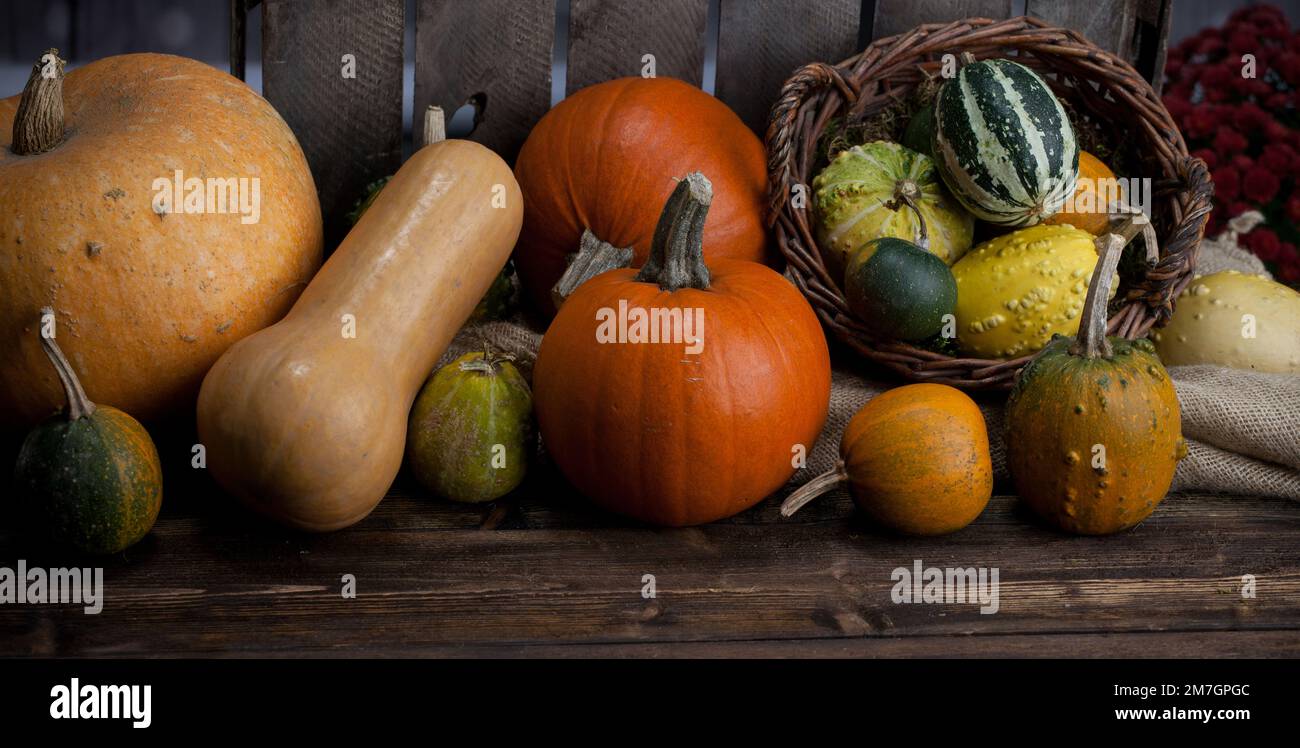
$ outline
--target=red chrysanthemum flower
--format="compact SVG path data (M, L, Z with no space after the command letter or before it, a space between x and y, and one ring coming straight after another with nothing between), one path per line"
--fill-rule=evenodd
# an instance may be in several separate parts
M1228 204L1237 198L1240 188L1240 174L1234 166L1223 166L1214 170L1211 175L1215 186L1215 195Z
M1230 155L1243 152L1248 145L1247 139L1239 132L1229 127L1222 126L1217 129L1214 140L1214 149L1221 155Z
M1240 189L1246 198L1261 204L1270 202L1276 195L1280 185L1279 177L1262 166L1256 166L1245 173Z

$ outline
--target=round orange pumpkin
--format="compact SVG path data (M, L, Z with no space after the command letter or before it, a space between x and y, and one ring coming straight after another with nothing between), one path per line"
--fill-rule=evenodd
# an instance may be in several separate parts
M1068 224L1098 236L1108 231L1110 214L1105 194L1109 188L1098 184L1099 180L1115 180L1115 175L1105 163L1086 151L1081 151L1079 155L1079 174L1075 193L1070 203L1071 206L1093 206L1091 211L1080 211L1077 207L1069 212L1061 211L1042 222L1051 225L1063 225ZM1084 198L1085 193L1091 193L1090 197ZM1099 192L1098 186L1105 188Z
M874 397L851 418L842 435L839 460L832 470L815 478L787 498L780 511L788 517L817 496L846 483L857 506L875 521L901 534L927 536L947 534L965 527L980 515L992 496L993 476L986 423L975 401L955 387L932 383L918 383L895 388Z
M135 54L105 58L64 75L53 49L35 67L24 96L0 100L0 360L0 431L27 427L59 408L64 394L29 326L42 306L54 306L60 321L60 343L81 376L88 396L148 420L191 410L204 374L229 345L281 318L320 264L322 245L320 209L309 168L294 136L275 110L241 81L195 60L158 54ZM245 202L230 203L232 179ZM177 172L181 175L181 202L174 201Z
M794 472L794 457L811 449L827 416L830 384L829 352L819 322L803 296L782 276L759 263L722 259L703 264L704 221L712 193L707 179L696 172L680 182L667 203L651 256L642 270L614 269L586 281L563 305L543 338L534 370L535 411L547 452L575 488L605 508L650 523L672 526L694 525L727 517L750 507L783 485Z
M766 261L766 240L763 222L766 181L765 152L760 141L726 105L695 87L673 78L620 78L584 88L554 107L534 127L518 155L515 173L525 199L524 228L514 254L521 283L533 307L548 319L554 312L551 290L565 270L569 256L578 252L583 231L589 228L596 238L616 248L632 248L634 268L646 262L660 211L678 176L696 169L708 175L717 192L705 235L706 257Z

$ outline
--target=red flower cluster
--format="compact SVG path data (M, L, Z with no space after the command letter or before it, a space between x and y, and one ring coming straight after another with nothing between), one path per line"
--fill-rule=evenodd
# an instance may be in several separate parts
M1215 187L1214 209L1207 228L1208 237L1221 233L1229 219L1252 209L1262 211L1267 223L1242 238L1242 243L1266 262L1279 281L1300 285L1300 148L1300 32L1293 32L1279 8L1261 4L1234 12L1224 28L1208 28L1168 51L1164 103L1185 136L1193 155L1207 162Z

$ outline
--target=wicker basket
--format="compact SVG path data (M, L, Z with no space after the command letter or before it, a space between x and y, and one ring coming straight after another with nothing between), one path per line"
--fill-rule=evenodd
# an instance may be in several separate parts
M918 83L938 73L941 55L969 52L978 58L1018 55L1013 58L1037 71L1076 111L1104 123L1122 123L1137 142L1142 174L1153 178L1152 217L1159 239L1160 257L1140 281L1121 288L1116 297L1122 302L1108 323L1110 334L1134 339L1170 319L1175 298L1190 281L1211 205L1213 187L1204 161L1189 156L1184 140L1154 90L1131 66L1072 31L1052 27L1030 16L999 21L977 18L945 24L926 24L900 35L877 40L859 54L835 66L815 62L798 70L785 84L771 115L767 136L769 180L769 224L788 263L788 273L834 336L867 358L911 380L941 383L968 389L1005 389L1029 356L1011 360L955 358L900 342L873 339L853 316L837 283L829 275L815 242L810 207L792 208L791 187L811 184L819 139L832 117L846 117L848 122L861 122L910 92Z

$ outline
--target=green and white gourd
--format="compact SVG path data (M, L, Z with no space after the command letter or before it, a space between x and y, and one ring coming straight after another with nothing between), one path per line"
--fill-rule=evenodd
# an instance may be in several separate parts
M1021 227L1034 225L1058 212L1075 191L1078 174L1079 146L1072 126L1059 100L1037 74L1021 64L1004 59L976 61L964 54L968 61L940 90L936 100L932 151L947 188L977 218L999 226Z
M934 162L928 157L892 142L876 141L841 151L813 181L819 247L834 278L842 277L850 254L874 239L890 237L907 240L934 254L947 265L953 264L971 247L975 219L944 189Z

